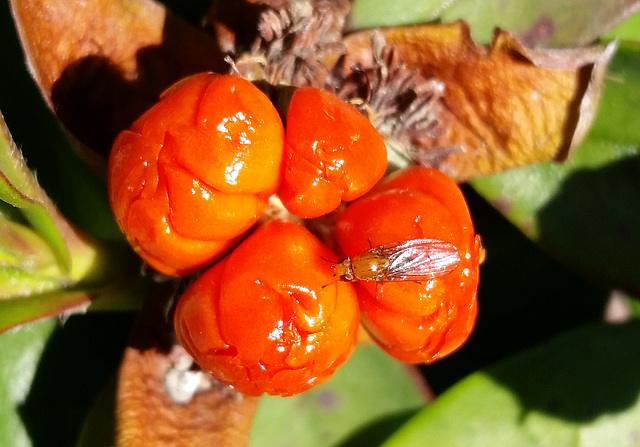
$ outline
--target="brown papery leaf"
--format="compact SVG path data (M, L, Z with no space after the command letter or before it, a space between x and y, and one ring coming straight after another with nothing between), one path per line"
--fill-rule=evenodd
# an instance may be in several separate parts
M248 445L249 433L258 398L245 396L226 386L220 384L209 375L192 366L190 358L181 346L175 342L166 311L166 301L155 299L146 304L140 315L120 369L116 402L116 439L118 447L181 447L204 446L235 447Z
M159 93L179 78L195 72L208 70L226 71L228 67L223 60L223 56L209 36L178 19L159 4L150 0L88 0L80 2L72 0L12 0L11 5L14 18L31 72L46 100L72 134L85 144L103 155L107 154L114 137L121 129L125 128L157 99Z
M380 30L388 48L393 50L407 70L416 70L424 80L435 78L445 85L437 117L439 131L415 141L409 153L413 159L424 164L435 164L459 182L529 163L564 158L583 138L593 119L606 67L616 46L549 50L534 50L526 48L507 32L497 31L489 49L472 41L468 26L461 21L454 24L391 28ZM372 64L371 32L360 32L345 38L349 56L344 63L366 68Z

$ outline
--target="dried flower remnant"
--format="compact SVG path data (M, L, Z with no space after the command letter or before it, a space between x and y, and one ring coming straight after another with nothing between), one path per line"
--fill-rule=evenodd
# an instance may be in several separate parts
M345 51L341 41L346 17L350 9L349 1L342 0L334 0L300 1L290 0L284 8L264 8L259 15L257 24L258 36L249 48L234 48L234 61L232 70L241 76L251 80L263 80L272 85L283 84L300 86L321 84L328 73L327 61L336 60Z
M327 88L334 90L341 97L360 107L380 133L385 137L388 148L392 151L390 157L393 164L405 166L414 161L426 166L440 168L440 162L453 152L462 151L462 146L430 147L428 151L418 151L421 140L433 138L443 133L446 125L446 115L442 115L443 99L446 93L446 85L434 77L425 78L418 69L410 69L399 57L393 47L387 45L383 34L375 29L371 34L370 55L365 48L362 62L357 64L345 64L345 57L336 65L327 81Z
M563 158L580 142L593 119L605 71L615 46L577 48L565 50L534 50L527 48L509 33L497 30L489 47L473 42L467 23L462 22L440 25L425 25L362 31L344 36L343 2L290 1L285 9L265 9L257 21L260 35L245 53L236 45L234 61L236 73L273 84L310 85L335 91L342 97L360 105L386 140L390 153L390 163L400 168L413 163L438 168L459 182L536 162Z

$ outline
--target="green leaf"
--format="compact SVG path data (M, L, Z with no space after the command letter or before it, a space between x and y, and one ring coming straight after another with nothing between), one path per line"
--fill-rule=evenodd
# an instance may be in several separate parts
M115 250L102 245L71 225L58 210L46 193L40 186L11 137L3 117L0 112L0 229L3 233L0 237L0 259L5 262L0 263L0 299L4 299L66 287L92 275L99 270L106 270L101 256Z
M262 447L292 445L310 447L324 447L342 445L377 445L369 440L374 436L380 443L400 422L426 403L421 390L407 366L395 361L377 347L372 345L357 346L351 358L342 366L328 382L298 396L287 398L266 396L261 399L252 428L250 447Z
M79 438L81 428L100 392L115 375L135 317L132 313L114 313L87 314L81 317L72 317L62 325L54 318L23 326L15 330L0 335L0 445L13 447L72 446Z
M44 239L35 231L27 226L12 220L18 218L18 216L8 217L6 213L0 213L0 266L7 267L22 268L27 262L31 270L43 271L50 267L58 270L56 261L52 251ZM0 285L0 296L3 296L2 288Z
M436 0L415 1L404 0L354 0L351 20L354 28L359 29L381 26L392 26L425 23L437 19L444 23L465 20L471 27L472 35L477 41L488 43L496 27L510 31L528 43L550 45L580 45L589 44L620 23L631 14L640 8L640 3L636 0L572 0L559 2L555 0L457 0L450 1ZM638 28L627 28L633 35L638 36Z
M472 185L510 220L554 257L574 269L601 283L636 293L640 291L640 275L636 274L640 261L640 200L640 115L629 112L640 109L640 44L623 43L611 64L598 113L593 128L583 143L565 163L543 163L503 172L494 176L473 180Z
M139 305L141 297L126 291L140 285L140 280L131 280L131 272L135 278L139 260L124 244L99 242L82 233L71 225L60 213L36 180L12 139L0 113L0 333L19 324L49 316L77 311L99 298L115 294L116 299L100 300L100 306L107 308L129 308Z
M410 0L356 0L352 2L351 22L353 27L357 29L362 29L385 26L393 26L411 24L425 23L434 19L450 2L445 0L424 0L420 1Z
M33 227L50 245L61 268L66 272L70 271L71 265L70 255L64 240L51 214L52 206L43 190L39 187L33 175L26 165L10 134L2 115L0 113L0 200L20 210L24 217Z
M640 13L636 13L636 14L632 16L606 34L604 37L608 39L612 39L616 38L624 40L636 41L640 41Z
M636 298L627 297L627 302L629 306L630 310L631 313L634 318L640 318L640 301Z
M448 22L463 19L470 24L473 36L479 41L486 42L490 40L493 30L497 27L510 31L526 42L535 45L556 46L572 46L589 44L623 21L631 14L639 10L640 6L638 0L567 0L563 1L549 0L457 0L439 16L441 21Z
M35 374L42 353L46 342L56 326L56 320L48 319L20 330L6 333L0 336L0 445L16 447L30 447L32 444L19 411L19 405L25 401Z
M443 394L406 424L383 447L442 446L511 446L566 446L585 447L634 445L640 429L640 384L637 373L640 369L640 352L637 348L637 341L640 337L640 322L635 320L627 324L618 326L600 324L581 328L565 334L552 341L485 370L471 375Z
M640 42L622 41L610 64L606 77L607 81L601 99L597 116L589 135L598 140L608 141L618 146L625 145L629 146L628 153L632 152L640 143L640 129L637 125L640 121L640 117L636 114L629 114L628 110L633 110L640 105Z

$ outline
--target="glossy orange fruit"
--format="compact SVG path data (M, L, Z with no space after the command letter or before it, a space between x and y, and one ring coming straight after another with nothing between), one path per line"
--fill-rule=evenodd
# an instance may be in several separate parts
M387 167L387 153L383 139L371 123L354 108L332 93L315 88L297 88L291 99L287 113L283 178L279 193L282 203L294 215L305 218L317 217L335 210L342 201L351 201L363 195L381 179Z
M350 355L355 345L359 320L357 300L352 284L344 282L330 284L332 276L331 264L325 260L336 261L335 255L302 226L291 222L271 221L258 229L227 256L199 277L180 297L175 313L174 324L178 339L199 365L219 380L248 395L272 394L288 396L302 392L327 380Z
M446 241L456 247L460 263L450 272L421 280L356 282L356 286L363 324L375 340L389 353L400 360L416 363L430 363L454 351L464 343L472 331L477 313L476 299L482 250L480 239L476 236L465 200L458 186L446 175L434 169L418 167L398 172L386 178L370 193L350 205L337 219L336 237L346 256L353 257L373 247L424 238Z
M133 247L153 268L167 275L185 275L207 264L220 255L257 221L266 207L268 198L278 189L284 143L284 131L279 115L268 98L248 81L234 76L202 73L184 79L167 90L158 102L115 140L109 162L109 196L115 219Z

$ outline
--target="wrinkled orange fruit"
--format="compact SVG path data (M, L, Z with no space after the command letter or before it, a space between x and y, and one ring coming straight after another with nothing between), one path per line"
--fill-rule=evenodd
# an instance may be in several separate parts
M268 198L278 189L284 143L284 131L279 115L268 98L250 82L235 76L202 73L181 80L165 92L159 101L116 139L109 159L109 197L116 221L137 253L156 270L168 275L185 275L209 263L219 256L259 219L267 205Z
M355 292L351 283L333 282L331 265L327 260L336 261L335 255L303 227L293 222L271 221L258 229L227 256L199 277L180 297L175 313L174 326L178 339L199 365L219 380L246 394L259 395L264 393L287 396L302 392L327 380L350 355L355 346L359 321L359 313Z
M363 325L384 350L400 360L415 363L429 363L447 355L461 346L469 336L475 323L477 312L476 298L482 250L480 239L475 233L465 199L457 185L446 175L434 169L418 167L398 172L386 178L367 195L351 204L339 217L336 226L336 238L345 255L352 257L378 245L423 238L430 238L452 243L457 249L460 260L459 265L450 273L422 281L355 282Z
M387 153L384 140L370 122L352 106L333 94L316 88L297 88L292 97L287 112L283 180L278 193L287 210L298 217L313 218L329 213L337 208L342 201L352 201L369 191L384 175L387 165Z

